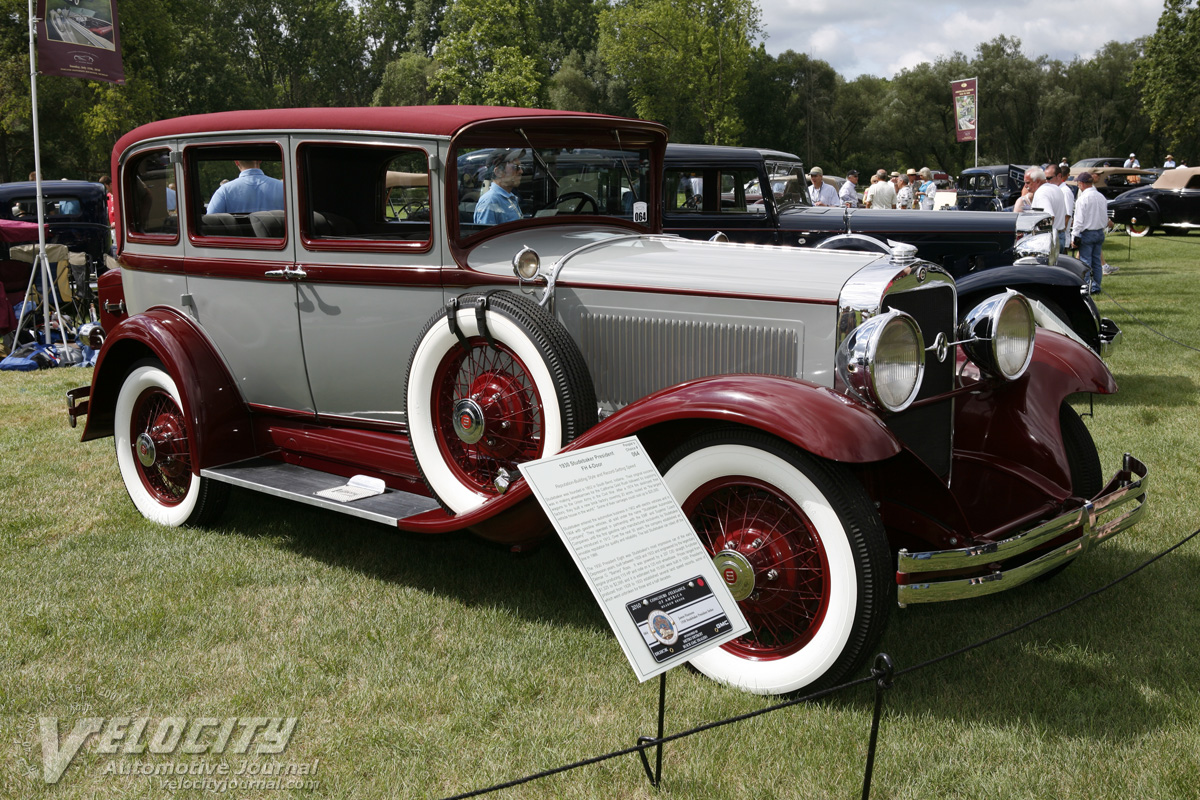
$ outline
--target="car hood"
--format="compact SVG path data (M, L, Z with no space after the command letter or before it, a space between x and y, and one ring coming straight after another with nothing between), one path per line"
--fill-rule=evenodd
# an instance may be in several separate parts
M545 272L559 264L558 284L685 293L708 293L836 303L843 287L851 276L870 265L887 259L877 254L803 249L792 247L698 241L667 235L636 235L617 229L553 227L540 232L537 228L500 235L473 249L467 262L473 270L499 276L512 276L511 258L526 245L538 252Z
M1154 192L1154 187L1150 185L1135 188L1124 192L1106 202L1110 208L1118 208L1124 205L1135 203L1140 199L1153 196Z
M847 223L846 209L830 207L826 208L806 207L786 209L779 214L780 227L787 230L842 231L864 233L876 233L900 231L989 232L1013 235L1020 215L981 211L952 211L873 209L851 209Z

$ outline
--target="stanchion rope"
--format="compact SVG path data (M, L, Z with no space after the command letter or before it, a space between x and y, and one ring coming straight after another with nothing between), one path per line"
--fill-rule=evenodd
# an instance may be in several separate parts
M462 800L498 791L622 756L644 751L656 746L828 696L849 688L860 686L877 681L878 675L874 672L865 677L739 715L708 723L659 738L644 737L637 745L595 756L502 783L445 798L445 800ZM889 682L903 675L918 671L974 650L1012 635L1071 608L1116 586L1200 535L1200 528L1183 539L1109 582L1052 610L992 636L942 655L893 672L889 676Z

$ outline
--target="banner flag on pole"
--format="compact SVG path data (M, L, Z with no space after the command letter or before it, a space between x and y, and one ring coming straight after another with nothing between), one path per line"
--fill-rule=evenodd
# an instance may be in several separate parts
M977 86L978 78L973 78L952 82L952 93L956 124L956 142L977 141L977 111L978 107Z
M121 55L116 0L37 0L37 41L38 73L105 81L123 84L125 79Z

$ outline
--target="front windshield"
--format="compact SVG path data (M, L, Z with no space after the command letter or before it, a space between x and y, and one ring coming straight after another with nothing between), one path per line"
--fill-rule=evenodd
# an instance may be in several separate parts
M809 205L807 194L807 178L803 164L799 162L767 159L765 163L777 208L781 209L792 206L803 205Z
M567 142L560 136L506 131L479 135L459 144L453 156L456 165L459 238L464 239L492 227L522 220L566 216L586 216L624 220L643 225L649 223L651 159L649 148L625 144L608 145L614 137L606 134L604 147L589 147L587 142Z

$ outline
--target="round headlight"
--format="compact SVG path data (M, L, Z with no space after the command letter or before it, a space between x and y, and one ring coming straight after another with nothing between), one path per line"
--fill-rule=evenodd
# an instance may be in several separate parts
M531 248L527 247L523 247L514 256L512 260L512 264L514 271L521 280L533 280L538 274L540 267L540 258L537 252Z
M902 411L914 401L921 384L925 362L923 339L919 326L911 316L900 311L891 311L868 320L853 330L840 345L838 355L838 372L844 383L856 394L863 399L892 412Z
M960 333L968 356L986 372L1010 380L1018 379L1026 370L1032 358L1036 328L1032 309L1027 299L1017 292L1011 290L986 300L970 312L963 321Z

